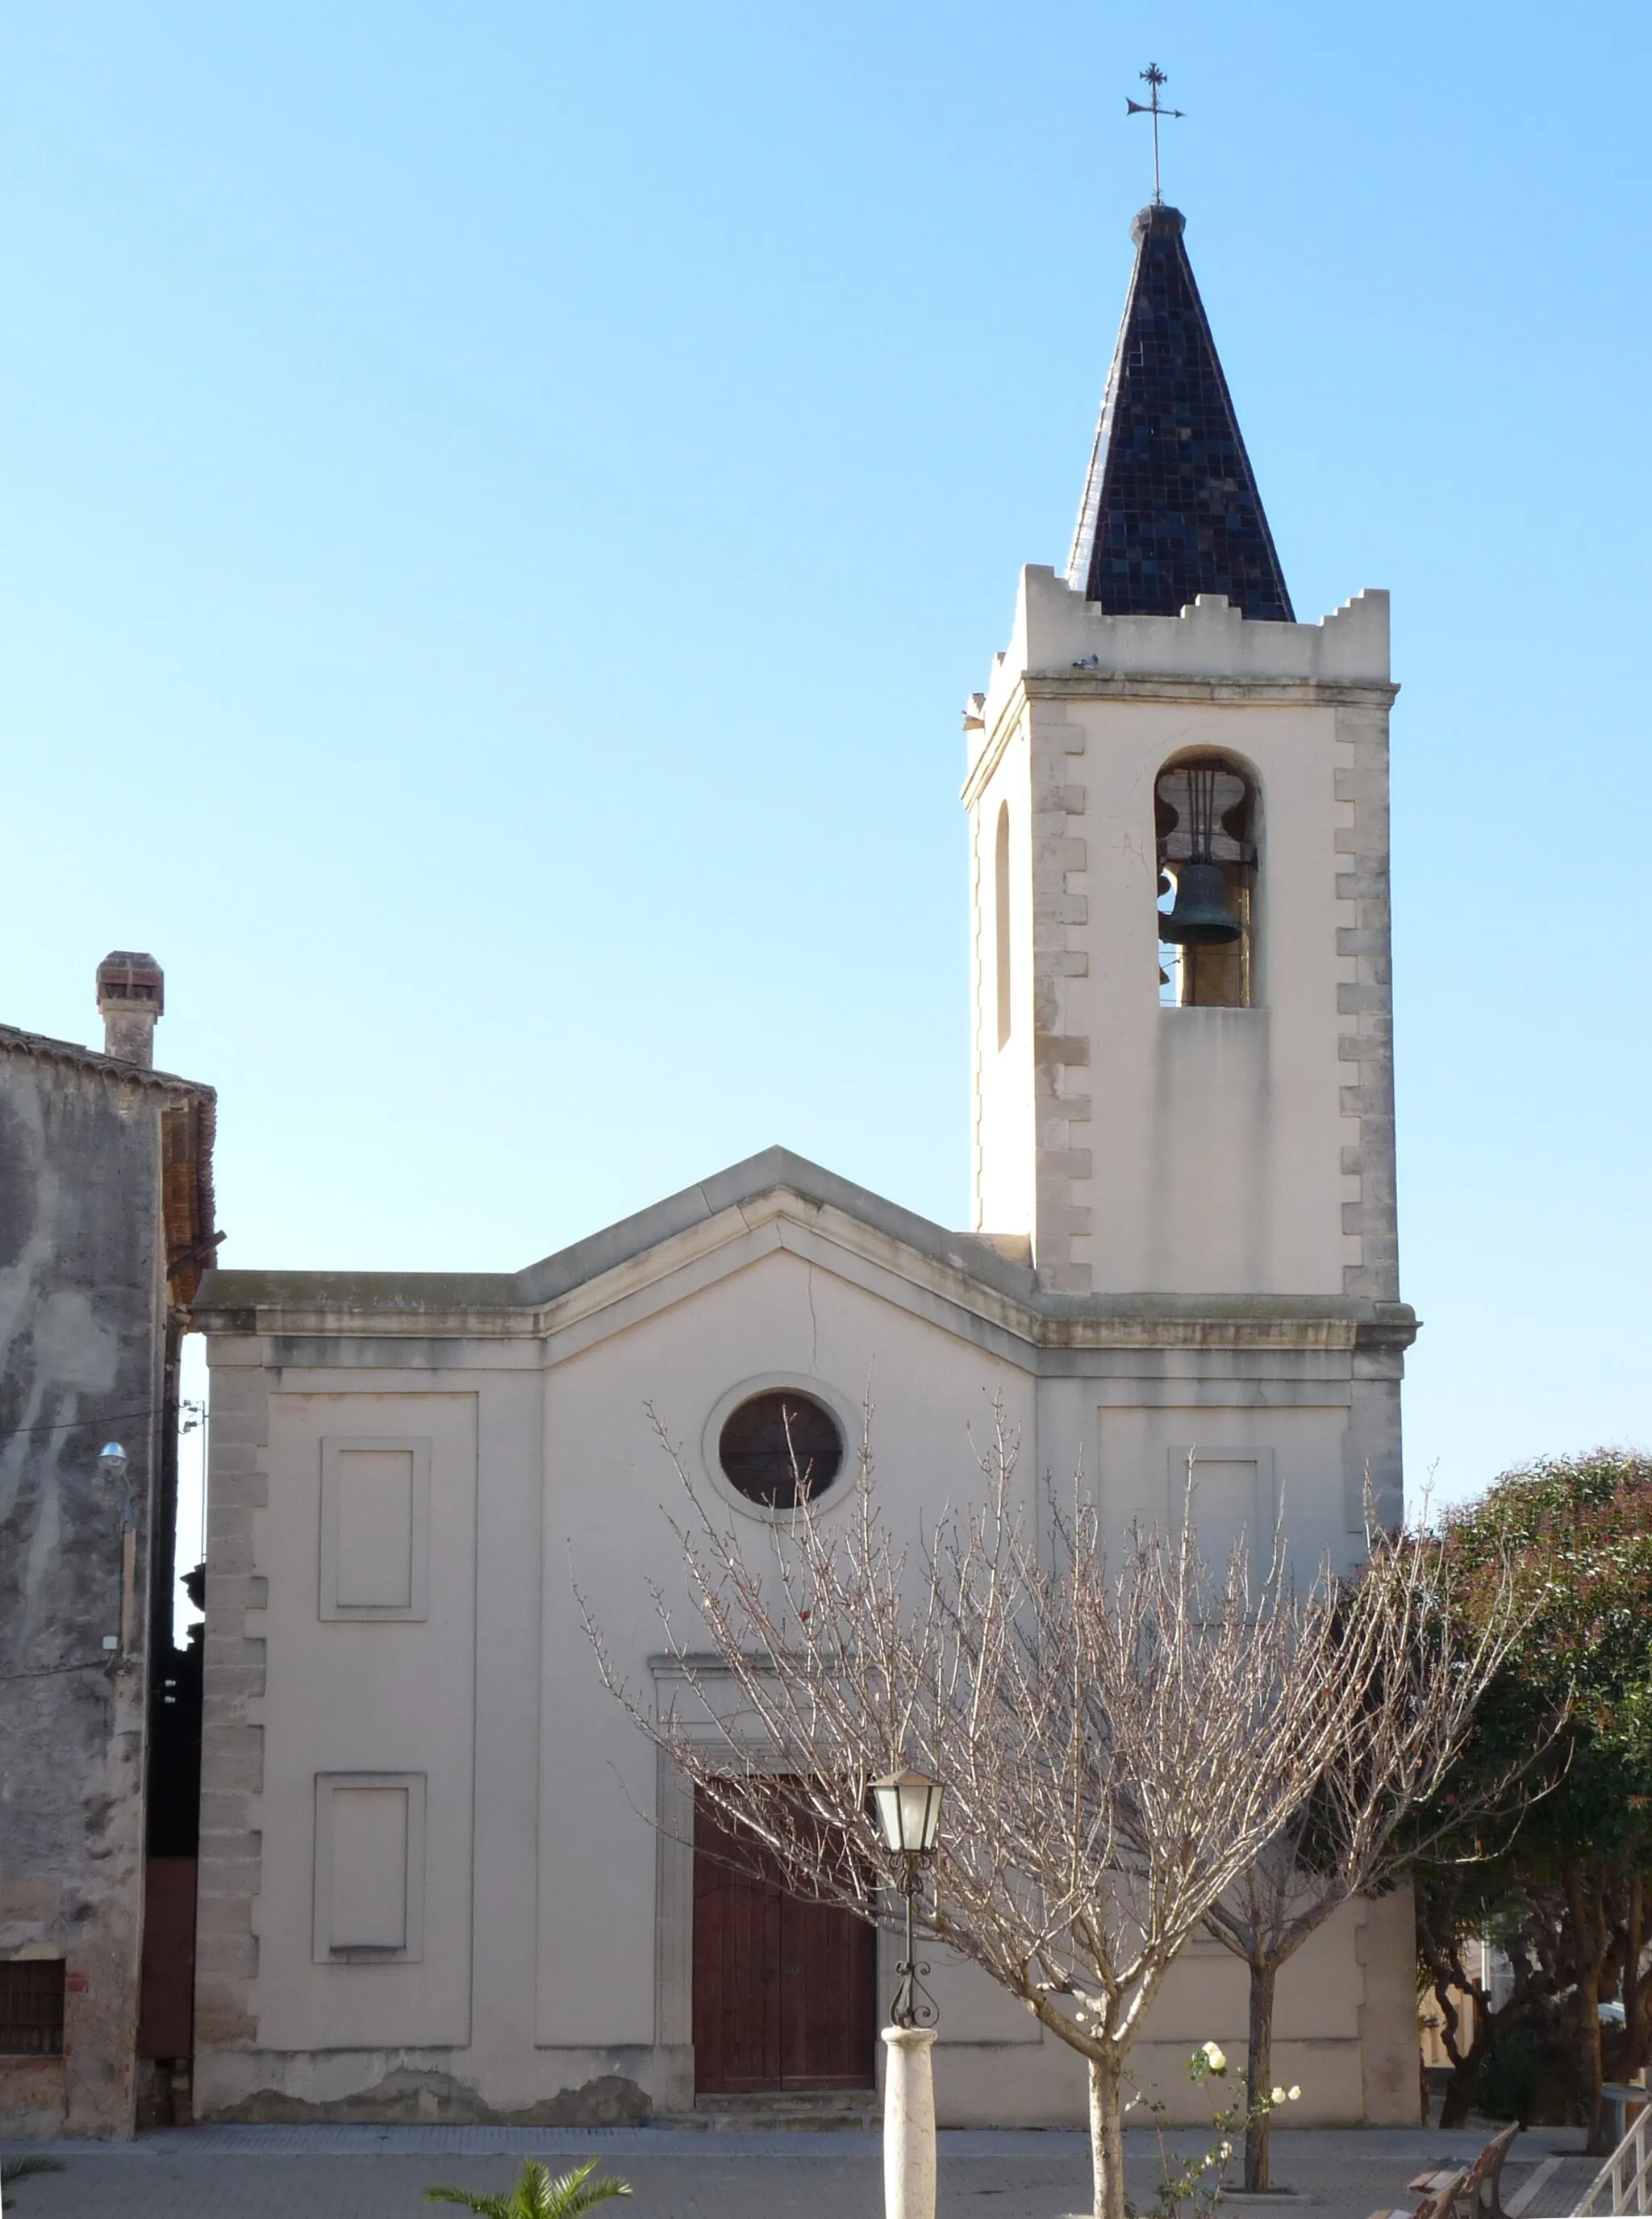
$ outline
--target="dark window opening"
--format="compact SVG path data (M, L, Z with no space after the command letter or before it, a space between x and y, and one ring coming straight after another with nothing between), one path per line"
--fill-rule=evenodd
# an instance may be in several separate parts
M58 2056L63 2054L65 1980L65 1967L62 1960L15 1960L0 1962L0 2055Z
M823 1494L837 1478L843 1459L843 1441L835 1420L819 1402L790 1390L761 1393L742 1403L724 1422L719 1439L719 1459L727 1479L748 1499L768 1508L789 1509Z
M167 1647L157 1654L153 1701L152 1708L146 1851L150 1856L194 1856L198 1843L203 1680L203 1625L198 1620L189 1628L183 1649ZM193 1598L202 1585L200 1567L186 1581Z

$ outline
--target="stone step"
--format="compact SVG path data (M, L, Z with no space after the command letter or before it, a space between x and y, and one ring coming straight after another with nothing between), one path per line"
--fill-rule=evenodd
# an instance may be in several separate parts
M875 2091L780 2092L772 2095L706 2096L697 2098L692 2115L671 2120L671 2123L708 2131L736 2131L802 2129L810 2131L865 2131L877 2124L880 2110Z

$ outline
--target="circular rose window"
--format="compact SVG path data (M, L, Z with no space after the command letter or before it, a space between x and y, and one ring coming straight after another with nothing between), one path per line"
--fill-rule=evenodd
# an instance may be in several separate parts
M803 1501L822 1496L838 1477L842 1461L843 1442L837 1423L827 1409L810 1397L791 1390L775 1390L755 1395L739 1405L724 1423L718 1440L719 1460L729 1482L746 1498L766 1507L792 1509Z

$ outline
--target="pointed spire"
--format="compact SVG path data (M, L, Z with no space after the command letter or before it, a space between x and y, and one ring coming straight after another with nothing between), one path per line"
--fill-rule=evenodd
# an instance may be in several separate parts
M1291 603L1183 239L1184 217L1174 208L1158 204L1140 210L1131 227L1138 253L1100 418L1067 572L1068 582L1112 614L1177 614L1202 594L1222 594L1250 619L1294 621Z

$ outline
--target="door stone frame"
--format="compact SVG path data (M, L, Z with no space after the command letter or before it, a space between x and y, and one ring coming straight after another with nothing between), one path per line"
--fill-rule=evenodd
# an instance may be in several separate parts
M657 1752L655 1799L655 2041L670 2057L674 2110L692 2110L694 2100L692 2025L693 1960L693 1785L661 1748ZM649 1658L657 1715L689 1682L689 1672L701 1685L735 1687L733 1675L720 1658L697 1655L681 1659L667 1654ZM877 1929L876 1980L879 2002L892 1988L898 1942L887 1926ZM885 2044L873 2043L876 2087L881 2092L885 2054ZM703 1737L708 1746L725 1739L720 1730L707 1723ZM738 1744L757 1756L762 1747L755 1737Z

